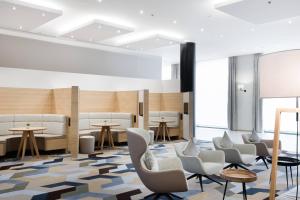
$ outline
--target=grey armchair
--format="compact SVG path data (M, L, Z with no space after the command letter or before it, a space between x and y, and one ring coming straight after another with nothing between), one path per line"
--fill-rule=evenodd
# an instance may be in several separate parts
M257 154L256 161L262 160L264 163L267 169L268 169L268 165L266 161L266 157L271 156L272 156L273 150L273 140L268 140L262 139L258 142L251 142L249 139L251 135L252 134L243 134L242 137L245 144L253 144L256 146ZM281 141L279 141L279 150L281 150Z
M225 161L230 164L223 169L225 169L234 167L237 168L239 167L248 170L245 166L242 165L253 163L255 161L256 155L256 146L253 144L233 144L233 148L223 148L220 144L222 137L215 137L217 138L213 138L213 143L216 150L220 150L224 151L225 155Z
M188 172L193 174L191 176L187 178L188 180L195 177L198 177L200 181L200 187L203 192L203 188L202 177L204 177L218 184L222 185L223 184L209 176L212 175L218 175L221 170L223 169L225 162L225 155L223 151L213 151L201 150L199 156L197 157L184 155L183 152L187 144L187 142L183 142L175 144L175 148L177 156L179 157L183 165L183 168Z
M158 162L158 170L148 170L142 158L147 149L149 141L149 135L147 130L136 128L127 128L128 141L128 145L131 159L136 171L144 185L154 193L144 198L155 197L152 199L156 199L162 196L166 196L170 199L175 198L181 198L171 193L174 192L184 192L188 190L188 186L185 177L181 162L177 157L171 158L165 158L161 160L157 160Z

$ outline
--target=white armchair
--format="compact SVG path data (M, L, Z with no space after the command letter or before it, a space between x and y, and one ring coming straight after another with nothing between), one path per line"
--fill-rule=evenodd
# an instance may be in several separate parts
M181 198L171 193L175 192L184 192L188 190L187 182L185 178L184 173L181 162L177 157L160 159L161 160L157 159L157 169L153 169L149 170L146 166L146 164L143 160L143 156L147 150L147 148L150 138L148 131L142 129L136 128L127 128L128 141L128 145L131 158L133 164L141 180L146 187L154 193L144 198L145 199L151 196L157 199L161 196L166 196L170 199L181 199Z
M223 169L225 162L225 155L223 151L213 151L201 150L199 156L197 157L184 155L183 152L187 144L186 142L183 142L175 144L175 148L177 156L179 157L182 163L183 167L187 172L192 173L192 175L186 179L188 179L188 180L195 177L198 177L200 181L200 187L203 192L203 188L202 177L204 177L212 181L221 185L223 184L220 182L210 177L210 175L218 175L221 170Z
M239 167L248 170L243 164L249 164L254 162L256 158L256 146L252 144L233 144L233 148L224 148L220 145L222 138L223 137L215 137L217 138L213 138L213 143L216 150L220 150L224 151L225 155L225 161L230 164L223 169L234 167L237 168Z

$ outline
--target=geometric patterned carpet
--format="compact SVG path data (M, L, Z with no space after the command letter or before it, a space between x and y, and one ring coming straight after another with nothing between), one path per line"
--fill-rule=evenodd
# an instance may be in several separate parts
M21 200L26 199L41 200L64 199L95 199L114 200L143 199L143 197L151 193L141 182L132 166L127 147L122 147L112 151L107 151L103 154L92 157L85 155L81 155L79 159L73 160L68 157L58 156L44 160L23 162L24 163L14 162L9 163L12 167L8 169L0 167L0 200ZM192 179L188 181L190 191L176 194L190 200L213 200L222 199L224 187L211 182L211 181L204 179L203 184L205 192L201 192L198 179ZM257 173L258 179L256 182L247 184L247 189L248 199L258 200L267 199L269 188L269 178L270 170L266 170L265 166L260 162L248 168ZM175 156L174 147L172 143L149 146L156 156L162 158ZM226 200L242 199L242 185L238 183L229 183L228 186ZM278 170L277 194L279 195L287 190L284 168ZM290 189L292 188L290 182Z

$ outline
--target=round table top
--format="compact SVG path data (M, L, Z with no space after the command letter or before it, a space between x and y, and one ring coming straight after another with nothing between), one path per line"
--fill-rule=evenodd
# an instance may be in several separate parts
M151 122L162 123L167 123L176 122L173 120L166 120L163 119L159 120L151 120Z
M119 123L109 122L105 122L101 123L96 123L91 125L91 126L100 127L109 127L120 126L120 124Z
M20 127L10 128L9 131L38 131L45 130L48 128L44 127L39 127L27 126L25 127Z
M278 156L278 160L277 165L280 166L295 166L300 165L300 161L298 158L298 160L295 158L284 156ZM268 157L266 158L267 162L272 163L272 157Z
M257 180L257 176L256 173L253 172L248 170L240 169L224 169L220 174L221 178L222 178L229 181L234 182L238 182L242 183L253 182Z

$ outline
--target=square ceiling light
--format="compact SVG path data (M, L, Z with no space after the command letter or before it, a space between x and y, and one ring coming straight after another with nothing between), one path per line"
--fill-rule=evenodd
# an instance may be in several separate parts
M62 11L50 8L35 5L21 1L17 0L0 0L0 27L8 29L16 29L24 31L31 31L36 28L62 15Z
M292 17L300 16L300 0L232 0L230 1L224 1L224 3L216 4L215 8L223 12L233 16L255 24L260 24L272 22L289 18L294 18Z
M128 43L122 45L122 47L129 49L136 50L150 50L159 48L169 46L175 45L181 43L177 40L168 38L168 37L163 36L159 35L155 35L155 36L148 37L137 41L135 41Z
M131 28L125 27L120 25L112 24L104 21L98 20L94 20L92 21L75 28L73 30L69 31L62 36L82 41L93 42L101 42L105 40L129 33L135 31Z

